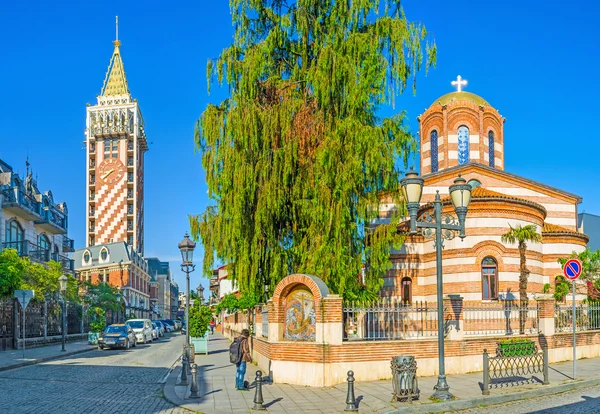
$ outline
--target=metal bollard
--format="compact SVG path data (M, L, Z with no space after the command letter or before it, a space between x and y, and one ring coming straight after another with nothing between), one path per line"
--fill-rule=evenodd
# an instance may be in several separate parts
M196 398L200 398L197 371L197 364L193 363L195 364L191 364L191 381L190 394L188 398L192 399Z
M253 400L254 404L253 410L265 411L267 409L263 405L264 401L262 393L262 372L259 370L256 371L255 386L255 395Z
M354 390L354 373L351 369L348 373L348 379L347 377L348 386L346 402L346 408L343 410L346 412L356 412L359 410L356 406L356 400Z
M184 352L182 356L182 366L181 377L180 385L188 385L187 372L187 356L185 352Z

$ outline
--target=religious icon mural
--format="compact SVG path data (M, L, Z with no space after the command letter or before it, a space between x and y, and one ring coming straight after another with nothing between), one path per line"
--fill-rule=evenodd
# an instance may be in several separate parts
M289 340L293 340L314 341L316 330L316 320L313 295L307 288L297 288L288 294L285 304L285 328L284 339Z

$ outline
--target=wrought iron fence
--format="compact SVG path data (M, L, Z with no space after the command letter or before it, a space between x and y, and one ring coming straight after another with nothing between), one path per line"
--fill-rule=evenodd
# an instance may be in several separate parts
M0 351L5 350L13 345L12 341L14 333L14 316L13 312L14 306L14 301L0 301Z
M52 300L47 303L47 336L56 336L62 334L62 303L57 300Z
M262 310L262 336L267 337L268 337L268 325L269 327L268 320L268 309L267 307L263 307Z
M369 305L353 304L345 304L343 308L344 340L394 340L414 338L437 337L438 317L436 306L425 302L416 302L412 304L405 304L389 301L383 301Z
M596 330L600 328L600 302L589 302L576 304L575 313L576 331ZM555 332L572 332L573 322L572 309L572 305L558 304L555 307Z
M465 335L474 336L505 335L519 334L521 330L521 324L523 324L523 331L527 334L534 334L539 332L539 324L537 304L530 302L526 309L522 309L517 301L499 301L491 303L482 303L474 305L465 306L463 309L463 327Z

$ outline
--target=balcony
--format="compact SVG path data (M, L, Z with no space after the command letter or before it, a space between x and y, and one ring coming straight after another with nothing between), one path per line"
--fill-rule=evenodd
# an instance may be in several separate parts
M62 242L62 248L63 252L73 252L75 251L74 246L74 240L69 238L65 235L63 235Z
M34 221L34 224L42 229L47 232L53 234L66 234L67 230L67 221L66 216L62 213L51 207L46 207L41 211L42 215L40 220Z
M1 192L4 197L3 209L12 213L19 217L29 221L39 220L41 217L41 210L40 203L35 200L35 199L19 189L18 186Z
M74 261L70 259L66 256L61 255L57 253L52 253L51 255L51 259L56 262L60 263L63 270L69 272L73 272L74 270Z
M3 243L3 248L8 249L15 249L20 257L29 257L33 261L41 263L47 263L50 259L50 251L47 249L45 249L38 245L26 240L22 240L24 241L8 242Z

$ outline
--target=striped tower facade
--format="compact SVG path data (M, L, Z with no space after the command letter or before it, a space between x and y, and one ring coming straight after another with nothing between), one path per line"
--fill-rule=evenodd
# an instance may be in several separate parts
M148 150L144 127L144 123L138 102L131 97L128 87L120 51L120 43L117 39L114 43L114 50L100 95L98 96L96 105L87 107L86 115L86 148L87 188L86 195L87 213L86 238L88 246L124 241L134 248L138 253L143 254L144 226L144 153Z

